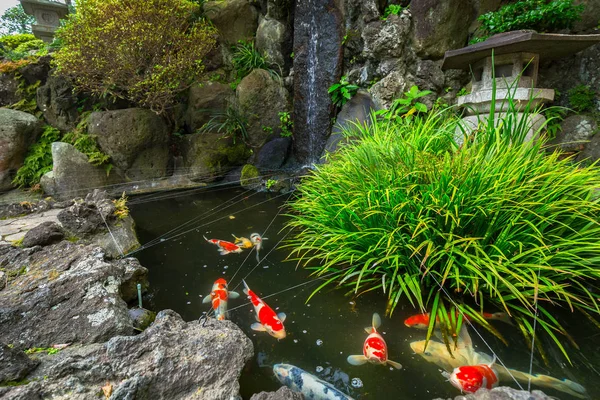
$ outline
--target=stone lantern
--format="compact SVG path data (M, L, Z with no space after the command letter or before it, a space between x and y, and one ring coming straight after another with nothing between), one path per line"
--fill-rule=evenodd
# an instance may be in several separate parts
M64 3L55 1L45 0L19 0L26 14L31 15L36 19L36 23L32 25L32 31L35 36L47 43L52 43L54 36L54 32L59 26L59 20L65 18L69 12L68 5L72 2L68 0Z
M546 120L543 115L534 112L543 104L554 100L554 90L547 88L537 88L538 68L541 60L552 60L568 56L600 42L600 35L583 35L541 34L531 31L513 31L494 36L483 42L445 53L442 69L470 69L472 90L470 94L458 97L458 105L464 107L467 115L462 119L464 131L469 132L476 130L479 124L485 123L490 114L494 83L496 87L495 120L499 121L505 116L509 106L508 98L511 94L518 113L519 123L524 117L529 128L528 136L530 140ZM530 113L522 112L528 103ZM464 139L456 137L460 141Z

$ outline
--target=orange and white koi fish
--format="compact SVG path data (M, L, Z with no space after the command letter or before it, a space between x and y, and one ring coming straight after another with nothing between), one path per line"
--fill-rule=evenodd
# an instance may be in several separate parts
M430 321L430 313L421 313L408 317L404 322L405 326L412 328L421 329L427 329L429 325ZM502 321L508 324L512 324L509 317L506 313L502 312L490 313L485 312L480 315L485 319L492 320L497 320ZM465 319L471 321L472 319L465 315ZM436 326L439 322L439 315L436 319Z
M381 325L381 317L376 313L374 313L372 319L372 327L366 327L365 330L369 335L366 339L363 346L363 355L352 355L347 358L348 362L353 365L361 365L367 362L384 365L388 364L397 369L401 369L402 365L396 362L389 360L386 342L376 329Z
M254 245L252 242L252 241L245 237L239 237L239 238L232 234L235 240L235 244L240 247L244 249L252 248Z
M498 385L498 378L496 373L492 367L496 359L495 354L491 364L467 365L455 368L451 374L449 374L449 382L455 387L463 392L470 393L474 393L481 388L492 389Z
M226 241L215 239L207 239L204 235L204 239L208 242L216 245L219 249L219 254L224 255L232 253L240 253L242 252L242 248L233 243Z
M255 309L255 316L258 322L251 325L251 329L257 331L265 331L279 340L286 337L286 332L283 323L287 316L283 313L277 314L249 288L245 281L242 281L245 287L244 292L251 301Z
M250 240L256 249L256 254L257 262L261 261L260 260L259 255L260 250L262 249L262 245L264 240L268 240L268 238L262 238L260 234L256 233L252 233L250 236Z
M225 320L227 312L228 299L234 299L239 297L239 293L232 291L228 291L228 285L225 279L219 277L214 283L210 295L205 296L202 303L207 303L212 301L212 307L215 313L217 320Z

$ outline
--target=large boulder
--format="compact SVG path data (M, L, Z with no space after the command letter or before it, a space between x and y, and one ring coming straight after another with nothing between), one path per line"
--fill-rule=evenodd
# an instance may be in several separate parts
M470 24L474 17L475 9L472 0L450 0L446 1L428 0L415 0L410 3L410 8L415 26L414 33L414 44L417 55L427 59L441 59L446 51L463 47L467 44L467 39Z
M290 63L290 59L289 55L291 51L291 36L285 24L277 20L264 18L259 25L256 35L256 48L260 53L265 55L267 60L272 63L277 64L281 68L287 70Z
M194 133L210 120L213 112L224 112L232 101L235 95L235 93L229 85L216 82L209 82L202 85L195 85L190 88L188 98L188 103L185 115L185 122L189 132Z
M164 120L150 110L138 108L130 108L121 110L95 112L90 115L88 122L88 133L96 136L101 149L110 156L113 164L124 173L126 178L136 181L161 177L165 176L169 159L168 138L169 132L168 127Z
M208 1L203 5L205 14L216 27L223 41L230 44L235 44L239 40L249 40L254 37L258 26L258 13L255 7L246 0L229 0L227 1Z
M44 191L48 194L58 199L68 199L80 196L86 193L93 188L106 186L109 182L109 178L105 170L101 167L90 164L87 156L79 151L71 144L60 142L54 142L51 147L52 151L53 166L53 170L45 175L40 183Z
M239 398L239 386L238 379L245 364L253 355L252 343L235 324L229 321L184 322L179 315L169 309L160 312L151 326L139 335L114 337L106 343L84 346L71 346L54 355L41 357L42 364L28 377L32 382L22 386L0 389L0 396L4 395L11 399L27 399L50 398L58 400L85 400L98 398L104 387L111 399L134 399L138 400L167 399L228 400Z
M268 142L262 147L257 155L255 165L260 171L274 171L278 170L283 166L289 155L292 141L290 137L283 137L281 138L277 138Z
M181 143L184 165L189 179L200 182L210 182L224 175L230 170L237 166L244 164L250 155L249 149L239 137L234 143L232 138L224 137L222 133L203 132L185 136Z
M275 138L281 133L280 124L279 113L291 110L290 96L286 88L282 85L281 81L272 77L267 71L260 69L255 69L238 84L236 92L241 112L247 116L248 120L247 133L248 131L248 144L252 147L260 147L271 138L271 133ZM264 131L263 127L272 127L272 133Z
M384 21L378 21L368 24L362 32L362 36L364 43L363 55L369 59L383 60L391 58L399 58L403 56L405 51L406 46L410 40L411 25L411 21L409 16L405 14L399 15L391 15Z
M77 108L78 97L74 94L72 85L64 76L50 76L44 85L38 88L36 95L37 106L43 112L45 120L51 125L63 131L68 131L75 128L79 115Z
M24 112L4 108L0 108L0 192L8 190L12 188L11 182L15 175L17 170L22 166L24 159L29 148L36 140L40 134L42 129L42 123L34 116Z
M293 6L293 0L267 0L267 12L266 17L270 19L276 19L282 21L286 21L291 19L291 17Z
M0 342L13 344L15 348L22 350L33 347L49 347L55 344L68 343L95 343L105 341L116 335L132 334L133 330L126 303L119 294L120 286L129 284L125 280L126 266L122 260L110 262L106 260L102 248L75 244L68 241L63 241L55 245L25 249L20 249L8 246L0 247L0 263L13 279L10 284L0 291L0 326ZM138 268L143 268L136 262Z

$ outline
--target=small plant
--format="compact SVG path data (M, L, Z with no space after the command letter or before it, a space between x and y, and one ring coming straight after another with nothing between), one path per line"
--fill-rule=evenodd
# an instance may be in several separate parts
M391 4L386 7L386 8L382 17L381 18L382 20L386 20L390 15L399 15L404 9L405 8L400 5Z
M199 130L201 133L214 132L222 133L226 136L232 137L235 144L236 138L240 137L244 143L248 143L249 138L247 128L248 121L246 115L233 105L229 105L224 111L220 110L215 111L213 110L209 121L204 124ZM207 112L212 110L203 110Z
M263 132L268 133L266 134L271 135L273 132L273 128L268 126L262 126L262 128Z
M126 218L129 214L129 210L126 204L128 199L125 195L124 191L119 199L115 199L114 198L113 203L115 206L115 210L113 214L118 220Z
M469 92L466 87L462 87L457 93L457 96L464 96L468 94L469 94Z
M358 90L358 85L350 84L347 76L342 76L339 82L333 85L328 89L328 93L330 94L333 104L341 108L347 101L351 99Z
M416 113L427 113L428 108L425 104L418 101L419 98L426 96L432 93L432 92L428 90L420 91L416 85L413 85L408 91L404 93L404 97L394 100L391 106L388 110L379 110L374 114L382 117L386 120L397 120L403 118L409 118Z
M255 69L263 69L269 72L272 76L277 77L281 76L271 67L271 65L262 54L255 49L254 42L248 42L240 40L233 48L233 65L240 80Z
M290 112L279 112L278 114L279 116L281 133L280 134L281 137L291 137L293 133L293 121L292 116Z
M484 37L480 38L484 40L488 37L495 34L514 30L527 29L531 29L541 32L553 32L558 30L571 28L574 22L580 19L584 8L584 4L574 5L574 0L555 0L551 1L543 0L521 0L514 3L508 4L502 7L497 11L489 12L480 16L478 19L481 23L481 28L484 33Z
M559 107L550 107L543 110L544 117L546 118L546 123L545 128L548 139L553 139L562 130L561 126L561 122L564 120L567 110L563 108Z
M577 112L583 112L591 110L594 106L594 102L596 97L596 93L588 86L582 84L575 87L568 91L568 98L571 108Z
M72 145L79 151L87 156L90 164L103 167L108 175L110 172L113 166L110 162L110 156L104 153L99 147L95 136L87 133L88 118L91 112L88 111L80 116L80 121L74 130L64 135L61 141Z
M265 186L267 190L269 190L275 185L278 183L278 180L273 179L269 179L265 182Z
M51 144L60 139L60 130L47 125L39 140L31 146L25 158L23 166L17 172L12 182L19 187L29 187L39 183L41 178L44 174L52 169L52 163Z
M44 352L48 354L48 355L52 355L57 353L61 350L58 348L51 347L45 348L38 347L34 347L28 349L24 351L26 355Z

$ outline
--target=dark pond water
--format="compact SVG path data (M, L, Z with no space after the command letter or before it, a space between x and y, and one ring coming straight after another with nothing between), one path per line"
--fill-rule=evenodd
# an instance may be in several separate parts
M186 232L135 254L150 271L151 294L145 306L157 309L174 309L187 321L197 319L211 307L201 302L217 278L224 277L242 296L229 302L230 318L254 341L255 357L244 370L241 379L241 395L247 400L255 392L276 390L280 385L272 373L272 364L284 362L298 366L315 375L330 382L357 399L426 399L454 397L460 393L447 382L435 365L414 354L408 343L424 339L425 332L404 327L403 320L416 312L409 304L400 305L391 318L384 318L380 330L387 341L390 359L403 364L401 371L371 364L352 366L345 361L348 355L361 353L365 335L363 328L369 325L374 311L384 315L385 301L381 294L375 293L357 298L347 297L344 290L323 290L306 303L306 299L320 282L309 277L309 271L297 267L294 262L284 261L290 251L275 246L286 233L281 231L287 217L278 215L289 195L280 196L244 191L238 188L220 188L176 194L134 198L130 203L131 212L135 220L140 241L147 243L184 224L193 221L170 235ZM561 378L569 378L585 386L593 399L600 398L599 362L600 358L600 332L586 321L569 317L561 320L574 333L582 351L572 350L573 366L568 365L550 346L546 346L551 359L549 368L536 358L533 371ZM265 333L251 331L250 326L254 321L253 309L241 292L241 277L261 297L279 293L264 300L273 308L288 315L285 324L288 337L279 342ZM483 335L508 367L524 371L529 369L529 350L519 334L510 326L497 323L498 329L506 335L511 345L507 347L489 335ZM268 239L261 254L267 258L258 265L254 253L219 255L216 247L204 241L203 237L231 240L231 234L249 237L252 232L265 233ZM566 400L574 397L546 389L547 393ZM478 351L491 352L472 334Z

